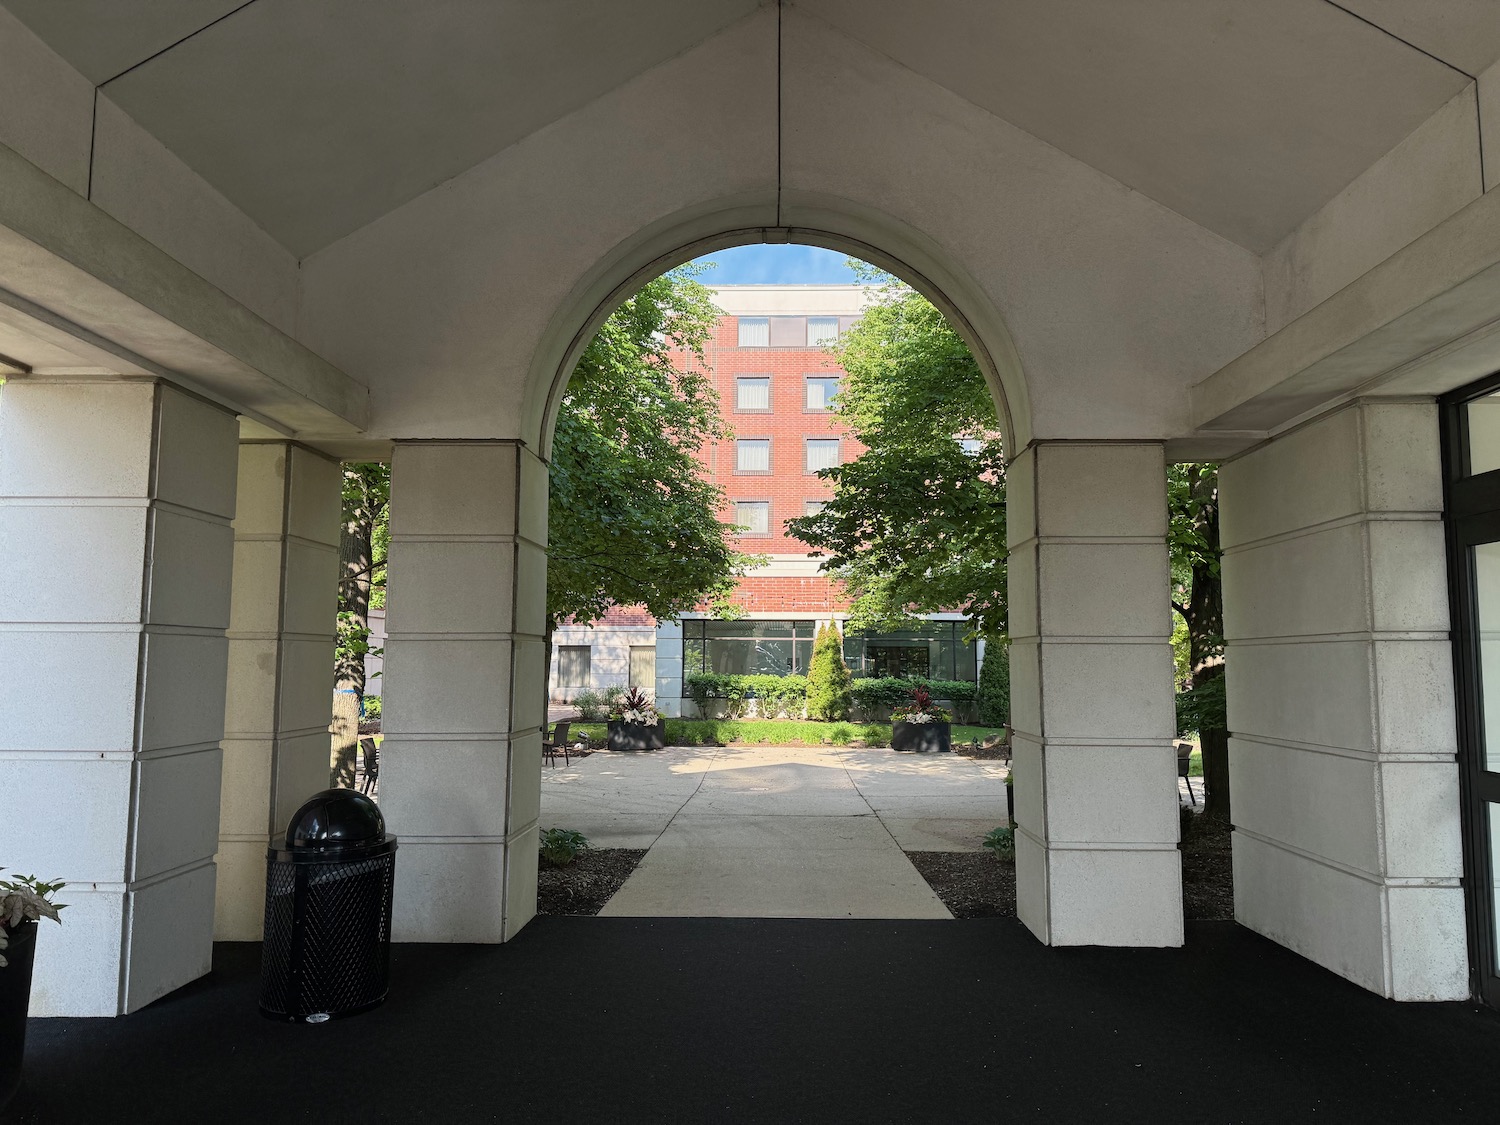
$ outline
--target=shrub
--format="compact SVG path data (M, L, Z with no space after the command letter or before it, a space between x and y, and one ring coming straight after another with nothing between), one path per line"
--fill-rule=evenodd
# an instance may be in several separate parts
M999 827L988 833L982 842L982 846L990 850L997 860L1014 857L1014 829L1010 827Z
M987 644L977 691L977 719L980 724L990 726L1003 726L1009 721L1009 698L1010 682L1008 642L993 640Z
M807 680L807 712L810 718L826 721L842 721L848 719L853 705L852 685L853 677L843 658L843 643L841 634L836 624L830 623L819 628L816 635Z
M624 686L617 683L607 686L602 694L602 699L606 710L616 710L627 693Z
M799 675L735 675L711 673L696 673L687 676L685 686L686 694L696 704L701 715L706 718L716 718L716 711L722 711L727 718L739 718L749 711L752 701L760 718L801 718L804 711L807 688L807 679Z
M577 695L572 702L578 713L581 721L592 722L602 721L605 717L606 711L604 699L598 693L591 690L587 690Z
M859 736L869 747L877 748L889 745L891 734L891 727L879 724L866 724L861 728Z
M835 745L847 745L854 737L853 729L845 723L835 724L829 733L830 741Z
M371 721L380 720L382 716L382 697L378 695L365 695L362 700L362 714L364 719Z
M977 686L970 681L941 680L887 677L857 679L852 682L853 702L867 718L873 717L880 709L892 709L909 704L913 690L924 688L934 700L945 700L953 703L956 709L961 709L972 703L976 698Z
M563 867L572 864L581 852L590 849L591 845L583 834L577 831L556 828L543 831L540 836L540 856L548 863L556 867Z

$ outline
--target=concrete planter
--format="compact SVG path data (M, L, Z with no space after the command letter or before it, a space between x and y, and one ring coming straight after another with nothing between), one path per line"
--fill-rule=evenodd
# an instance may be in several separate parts
M4 954L9 964L0 969L0 1109L4 1108L19 1087L21 1075L37 925L35 921L25 921L8 933L9 944Z
M666 745L664 720L660 720L654 725L650 726L626 722L622 720L609 720L608 725L607 743L609 751L639 751L661 749Z
M892 738L892 748L898 751L923 752L949 752L951 748L951 726L949 722L913 723L898 721L893 723Z

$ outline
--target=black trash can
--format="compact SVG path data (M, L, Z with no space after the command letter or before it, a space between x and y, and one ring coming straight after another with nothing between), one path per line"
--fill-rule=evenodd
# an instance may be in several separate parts
M261 1014L272 1019L316 1023L365 1011L380 1004L387 993L393 877L397 839L386 834L383 818L372 800L351 789L325 789L306 802L291 819L283 848L268 848L267 881L260 1003Z

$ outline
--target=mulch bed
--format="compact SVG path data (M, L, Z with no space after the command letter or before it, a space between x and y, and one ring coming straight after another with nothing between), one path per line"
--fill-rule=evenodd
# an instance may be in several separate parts
M907 856L956 919L1015 915L1015 871L1013 859L997 860L989 851L977 852L907 852ZM1182 850L1184 916L1187 921L1234 920L1234 907L1230 827L1227 823L1203 819L1201 815L1184 816Z
M996 740L993 744L981 743L977 748L973 742L964 742L954 741L951 748L954 754L981 760L1008 760L1010 756L1010 747L1002 742Z
M1234 920L1234 906L1231 846L1232 831L1227 821L1206 819L1200 814L1184 815L1181 845L1185 919L1190 920Z
M609 848L584 850L571 865L564 867L551 866L545 859L540 860L538 875L538 915L591 916L596 914L620 888L646 853L646 849L625 849Z
M907 857L956 919L1015 916L1015 868L1013 859L1000 860L988 851L976 852L907 852Z

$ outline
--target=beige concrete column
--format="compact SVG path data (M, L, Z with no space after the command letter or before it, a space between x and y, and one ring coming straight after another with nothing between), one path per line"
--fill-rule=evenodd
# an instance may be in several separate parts
M254 941L262 936L267 841L282 834L292 813L311 793L329 787L328 731L337 610L338 553L341 513L341 475L338 462L288 441L246 441L239 447L238 508L234 523L234 578L230 619L215 937L219 940Z
M1353 403L1224 464L1220 473L1236 913L1241 922L1373 991L1398 999L1467 999L1468 989L1453 681L1450 648L1437 407L1431 401Z
M233 414L169 386L148 381L68 382L13 380L0 389L0 646L0 861L12 872L66 880L64 924L40 934L32 999L32 1015L104 1016L134 1011L209 970L211 957L229 606L238 428Z
M390 829L401 836L393 927L397 941L502 942L515 934L535 913L542 726L545 722L544 658L547 492L547 467L518 441L398 442L393 459L383 704L382 805Z
M1008 575L1019 917L1042 941L1055 945L1179 945L1183 936L1175 758L1169 574L1166 547L1165 465L1160 444L1034 442L1012 458L1007 474Z

